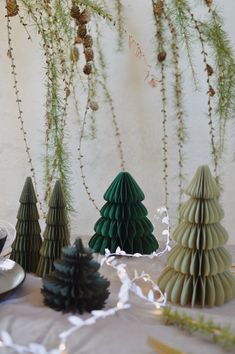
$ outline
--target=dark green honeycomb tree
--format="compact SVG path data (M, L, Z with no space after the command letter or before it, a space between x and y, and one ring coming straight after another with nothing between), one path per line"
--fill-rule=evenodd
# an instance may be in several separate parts
M26 272L36 272L37 267L39 259L39 250L41 246L42 242L41 235L41 231L39 223L39 215L36 204L37 200L32 182L31 177L27 177L24 185L22 193L20 197L20 205L17 216L16 233L16 237L12 244L12 250L10 258L16 262L21 265Z
M145 197L139 186L133 178L128 172L121 172L118 175L104 194L104 199L108 202L101 208L101 217L94 226L95 233L89 242L89 247L99 253L104 254L107 247L112 253L119 247L127 253L132 254L134 253L149 254L158 249L158 242L152 233L153 231L153 226L147 217L147 210L142 203Z
M100 264L93 259L91 250L84 247L82 243L81 239L77 239L72 247L64 248L62 252L62 259L54 262L54 266L55 270L49 275L42 279L43 283L42 293L44 296L44 303L48 306L58 311L77 313L90 312L96 310L102 309L109 294L108 288L110 284L109 281L101 276L98 271Z
M168 259L168 267L163 271L158 280L158 285L163 292L167 292L167 298L172 302L176 304L193 306L209 307L221 305L231 300L235 295L235 278L229 270L231 263L231 258L228 252L223 246L228 240L228 234L220 222L223 217L223 211L219 204L218 199L220 192L215 180L212 176L208 166L201 166L198 169L192 181L186 190L186 192L191 198L181 206L180 213L180 222L173 233L173 238L177 243L170 252Z
M61 257L62 248L69 245L70 239L70 234L68 224L67 205L64 196L62 188L59 179L55 184L49 203L49 210L46 219L46 227L44 233L44 240L40 249L40 257L37 269L37 275L42 277L49 273L54 269L53 264L55 260Z

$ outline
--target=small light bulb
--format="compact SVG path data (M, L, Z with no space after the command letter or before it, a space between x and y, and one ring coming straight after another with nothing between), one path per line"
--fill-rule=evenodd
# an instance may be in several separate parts
M118 310L119 309L123 309L123 303L122 302L118 302L117 305Z

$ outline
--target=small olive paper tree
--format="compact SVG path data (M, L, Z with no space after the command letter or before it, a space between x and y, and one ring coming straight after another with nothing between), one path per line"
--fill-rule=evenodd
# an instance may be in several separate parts
M121 172L116 177L104 195L104 199L107 201L100 211L101 215L94 228L95 232L94 236L89 240L89 247L95 251L104 254L106 248L113 252L119 247L127 253L133 254L134 253L149 254L158 249L158 242L152 233L153 231L153 226L147 217L147 210L142 203L145 197L139 186L133 178L128 172Z
M41 247L40 252L40 256L39 263L37 269L37 275L42 277L49 273L54 269L53 264L56 259L61 257L62 248L69 245L70 235L68 224L67 205L64 196L62 188L59 179L55 184L49 203L49 210L46 219L46 228L44 232L44 240Z
M43 287L42 292L44 296L44 303L50 307L58 311L77 313L90 312L96 310L102 309L109 294L108 288L110 284L109 281L101 276L98 271L100 264L93 259L91 250L84 247L82 243L81 239L77 239L73 246L64 248L62 252L62 259L54 262L54 266L55 270L49 275L43 278Z
M41 246L42 242L41 235L41 231L39 223L39 215L36 204L37 200L32 182L31 177L27 177L20 198L20 205L17 216L16 233L16 237L12 244L12 250L10 258L18 263L23 267L26 272L36 272L37 267L39 259L39 250Z
M187 202L183 204L180 210L180 223L176 228L173 234L173 238L177 243L170 252L168 259L168 267L163 271L158 280L158 285L163 292L167 292L168 300L176 304L193 306L209 307L221 305L233 299L235 292L235 280L229 269L231 265L231 258L229 254L223 246L228 239L228 234L220 222L223 217L223 211L218 203L219 189L210 171L208 166L201 166L198 169L192 181L185 192L191 197Z

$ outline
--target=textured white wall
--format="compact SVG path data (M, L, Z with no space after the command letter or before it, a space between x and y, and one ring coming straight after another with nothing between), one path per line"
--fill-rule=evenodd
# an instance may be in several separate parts
M143 66L128 48L123 55L115 51L115 33L107 29L105 44L110 71L109 82L113 94L123 142L127 170L131 172L139 183L146 195L145 204L149 211L149 216L151 220L157 207L162 206L164 199L162 179L161 146L161 120L159 88L153 89L144 80L145 73ZM15 224L19 197L25 178L29 173L22 137L18 122L9 60L7 56L7 35L3 10L4 1L0 1L0 118L0 188L1 194L0 219L5 219ZM44 107L43 60L39 45L35 39L29 44L22 29L17 23L13 25L15 30L13 39L16 55L26 128L30 133L28 137L36 167L40 188L42 188L43 124ZM83 149L85 157L84 166L88 184L99 206L104 204L102 195L119 170L118 154L112 133L113 126L108 108L101 105L97 118L97 140L84 142ZM198 165L210 163L206 109L206 98L200 94L194 94L191 88L191 79L189 75L184 88L187 115L188 141L186 148L186 178L190 180ZM99 216L98 213L90 203L82 187L77 158L77 145L78 131L75 114L69 115L71 157L73 162L73 195L77 212L73 214L73 234L92 234L94 224ZM153 39L150 35L152 19L150 10L151 1L133 0L125 0L129 29L142 45L149 61L154 63ZM235 244L235 227L234 216L235 194L234 190L235 166L232 161L234 146L232 139L228 137L227 144L227 157L223 166L224 188L221 200L225 213L223 223L230 235L229 244ZM170 212L173 225L177 215L176 209L177 201L176 191L177 155L174 137L171 133L172 139L169 146L170 158ZM234 13L235 5L234 0L216 0L223 11L225 19L225 26L233 42L235 37ZM170 131L174 133L175 119L172 111L170 117L171 124ZM202 76L202 91L206 90ZM199 60L198 65L200 76L201 64Z

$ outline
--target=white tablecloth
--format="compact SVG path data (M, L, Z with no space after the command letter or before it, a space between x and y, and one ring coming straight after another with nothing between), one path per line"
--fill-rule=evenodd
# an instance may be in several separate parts
M224 352L219 347L212 344L210 340L194 335L190 335L176 328L164 326L159 317L152 306L145 303L134 295L130 297L131 309L119 311L116 315L100 320L94 325L82 328L71 335L67 348L68 354L154 354L153 350L146 344L148 336L154 336L163 342L187 353L211 353L215 354ZM0 304L0 329L8 331L12 336L15 343L23 345L33 342L42 343L48 350L58 347L59 341L58 335L63 331L68 329L72 326L68 321L68 315L64 315L45 306L40 292L41 284L41 279L28 274L24 283L12 296ZM183 309L196 317L201 314L220 323L230 324L235 332L235 301L218 308L199 310L201 309ZM128 271L130 275L134 273L134 269L146 271L156 280L166 261L165 256L151 260L142 258L123 260L121 261L128 264ZM117 302L117 296L120 286L120 282L114 270L104 264L101 271L111 282L111 294L107 302L106 308L112 308ZM0 354L7 354L16 353L13 349L0 348ZM235 260L235 247L231 247L230 252Z

